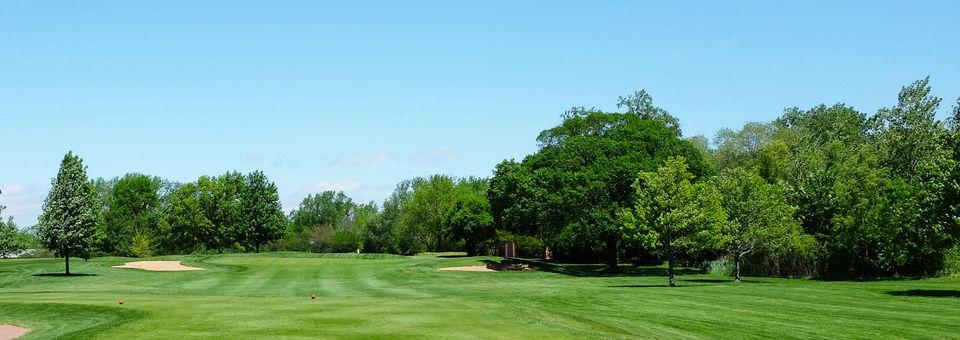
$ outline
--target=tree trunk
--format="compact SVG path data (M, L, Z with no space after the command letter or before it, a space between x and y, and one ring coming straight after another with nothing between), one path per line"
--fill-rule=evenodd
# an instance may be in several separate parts
M611 272L616 272L619 270L618 267L619 257L618 259L619 251L619 241L615 238L612 237L607 239L606 244L606 271Z
M740 284L741 280L741 257L742 256L739 255L735 256L735 263L736 267L735 272L735 282Z
M256 253L260 253L260 248L261 246L259 242L258 241L255 245L256 251Z
M476 254L475 250L474 252L473 242L469 241L470 240L465 240L465 244L467 256L475 256Z
M65 273L66 275L70 275L70 271L69 260L70 259L69 254L66 254L65 257Z
M442 241L442 235L441 233L437 233L436 238L437 242L436 249L437 252L443 252Z
M668 283L670 287L676 287L676 281L674 271L674 260L675 262L674 254L672 246L672 239L669 239L666 243L666 249L668 261Z
M671 254L668 259L668 283L670 287L675 287L676 285L676 281L674 273L674 260L672 254Z

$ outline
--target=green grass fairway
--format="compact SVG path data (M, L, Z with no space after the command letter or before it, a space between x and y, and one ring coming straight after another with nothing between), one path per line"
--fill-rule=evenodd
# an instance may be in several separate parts
M537 271L483 273L438 271L438 267L472 265L491 258L404 257L384 255L272 253L255 255L161 257L156 259L180 259L187 265L207 268L200 272L155 272L110 268L132 259L104 258L73 262L73 270L84 276L43 275L62 271L62 259L0 260L0 323L12 323L34 329L24 338L81 337L140 339L145 338L262 338L273 335L288 338L371 338L375 337L422 338L662 338L693 337L729 338L750 337L779 338L952 338L960 336L960 278L858 282L763 278L748 278L748 283L734 284L729 278L687 274L679 277L680 287L667 288L658 268L636 268L626 275L613 277L579 276Z

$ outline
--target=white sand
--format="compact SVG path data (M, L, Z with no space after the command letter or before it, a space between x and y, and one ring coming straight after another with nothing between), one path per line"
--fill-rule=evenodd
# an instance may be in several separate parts
M489 268L484 265L476 265L474 266L451 267L439 268L439 270L448 271L457 271L478 272L495 272L496 270Z
M182 265L180 261L139 261L135 262L129 262L119 266L114 266L114 268L119 268L140 269L150 271L195 271L204 270L203 268L191 267Z
M30 331L30 329L9 325L4 324L0 326L0 340L9 340L18 338L24 335Z

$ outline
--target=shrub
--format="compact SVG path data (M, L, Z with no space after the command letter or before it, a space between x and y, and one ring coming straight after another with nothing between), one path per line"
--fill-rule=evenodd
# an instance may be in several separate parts
M512 241L515 243L517 255L518 257L527 258L539 258L543 256L545 249L541 241L534 237L513 234L506 231L497 230L497 241L494 247L501 247L505 242ZM502 253L503 249L499 249L494 253Z
M945 254L944 265L944 269L941 274L945 276L960 276L960 245L955 245L952 249Z
M709 274L713 275L726 276L732 276L735 270L735 263L727 258L723 258L716 260L712 261L708 261L704 263L704 271Z
M138 233L132 238L131 249L131 253L136 257L148 257L152 256L153 252L152 253L150 238L144 233Z

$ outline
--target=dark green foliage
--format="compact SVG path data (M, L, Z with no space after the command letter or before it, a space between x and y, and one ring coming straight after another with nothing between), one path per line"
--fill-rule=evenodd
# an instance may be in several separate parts
M159 191L161 182L159 178L138 174L129 174L115 181L112 186L107 189L102 180L94 181L101 201L106 201L105 206L102 212L100 222L103 234L109 236L102 239L99 250L105 253L119 255L133 255L133 240L138 237L140 249L137 253L144 254L143 245L158 232L159 212Z
M243 228L242 237L244 245L252 245L256 252L260 252L261 246L281 237L286 221L279 198L276 185L268 180L262 171L255 171L246 176L240 202Z
M490 210L485 194L489 185L488 180L470 177L459 179L444 175L434 175L426 178L417 178L401 182L390 197L384 203L382 211L366 229L364 239L368 249L403 254L412 254L428 251L466 251L470 253L483 253L490 249L490 242L495 236L492 220L484 220Z
M491 239L495 236L495 232L493 224L493 219L490 213L490 206L488 200L480 192L469 190L460 190L453 207L446 217L445 223L449 225L451 234L455 238L465 240L465 249L468 256L473 256L479 254L482 249L481 244L485 241Z
M161 223L163 251L167 253L191 253L197 250L205 249L205 243L204 239L213 229L212 223L205 214L200 200L201 192L196 183L188 183L178 187L170 196L169 205L164 212L164 218Z
M631 205L634 192L632 185L638 172L654 170L670 156L682 156L689 160L691 172L699 176L712 174L712 167L703 159L704 153L689 141L681 139L676 119L661 109L654 107L645 92L639 92L632 98L621 98L621 106L627 107L627 113L608 113L591 109L575 108L565 113L561 125L542 132L538 138L541 150L519 162L505 161L497 166L490 187L489 196L495 222L499 228L515 233L536 236L556 251L557 255L569 260L596 260L602 258L614 269L618 261L623 234L617 213L620 209Z

